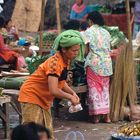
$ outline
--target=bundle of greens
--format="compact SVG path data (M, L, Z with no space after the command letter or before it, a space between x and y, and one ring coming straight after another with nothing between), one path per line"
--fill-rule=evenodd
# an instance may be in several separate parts
M119 30L119 28L115 26L110 26L112 27L108 26L103 26L104 30L105 29L110 33L111 37L111 43L112 49L115 49L119 47L119 46L122 42L126 42L126 37L123 32Z

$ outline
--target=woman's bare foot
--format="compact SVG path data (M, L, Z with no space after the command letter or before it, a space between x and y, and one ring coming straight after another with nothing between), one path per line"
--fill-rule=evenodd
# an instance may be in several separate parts
M92 122L95 123L99 123L100 119L99 121L99 115L96 115L92 116Z
M104 122L106 123L110 123L111 121L109 115L110 114L105 114L104 117Z

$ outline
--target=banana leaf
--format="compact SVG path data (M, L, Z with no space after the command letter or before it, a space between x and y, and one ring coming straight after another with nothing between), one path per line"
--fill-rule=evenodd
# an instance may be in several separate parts
M25 79L23 78L18 79L20 78L13 78L5 77L1 79L0 80L0 86L1 88L10 89L20 89L21 85L24 83Z

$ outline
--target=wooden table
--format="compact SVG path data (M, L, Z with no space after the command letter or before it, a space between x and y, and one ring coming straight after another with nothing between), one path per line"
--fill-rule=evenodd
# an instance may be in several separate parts
M11 89L4 89L3 91L4 95L7 95L11 97L11 99L10 103L17 113L18 113L20 122L21 122L22 117L21 113L21 109L19 101L18 103L19 90ZM76 87L73 86L71 87L75 92L79 94L86 93L87 91L87 86L85 85L81 86L74 86ZM78 96L81 97L81 95Z
M11 101L11 97L7 95L3 95L5 96L0 96L0 117L2 120L2 122L4 127L5 135L4 133L5 137L4 135L5 138L9 138L10 134L10 126L9 111L9 104Z
M20 103L18 102L19 90L11 89L4 89L3 92L4 95L7 95L11 97L11 102L10 103L17 113L18 113L20 122L21 122L21 116L22 118L21 111Z

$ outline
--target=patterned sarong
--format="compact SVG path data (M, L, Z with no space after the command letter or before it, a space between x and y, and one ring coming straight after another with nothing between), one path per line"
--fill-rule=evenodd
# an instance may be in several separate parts
M95 73L88 67L87 70L87 82L89 91L88 98L89 114L89 115L93 115L108 114L110 109L109 106L110 106L109 99L109 76L100 76Z
M54 140L53 131L52 120L51 111L49 110L47 111L42 108L39 106L34 104L26 103L21 103L22 117L22 122L23 124L31 122L35 122L36 123L44 126L50 130L50 132L52 139L50 140Z

